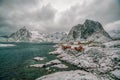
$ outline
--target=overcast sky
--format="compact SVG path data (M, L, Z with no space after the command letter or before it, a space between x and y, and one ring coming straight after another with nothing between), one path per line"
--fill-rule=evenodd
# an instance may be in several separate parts
M24 26L31 30L36 30L40 32L46 33L47 32L65 31L68 32L71 28L73 26L77 24L82 24L85 20L86 19L90 19L95 20L101 22L103 26L110 24L115 24L116 22L120 23L120 0L0 0L0 35L7 35L15 31ZM107 29L112 28L114 27L112 26Z

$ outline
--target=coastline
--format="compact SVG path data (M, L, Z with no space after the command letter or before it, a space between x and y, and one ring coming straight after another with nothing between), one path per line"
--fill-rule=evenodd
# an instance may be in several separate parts
M116 61L117 59L119 60L120 58L119 48L113 47L117 44L115 43L119 43L120 41L116 42L117 41L110 41L112 42L108 42L101 44L105 46L103 47L104 46L100 46L94 47L96 46L87 47L89 46L84 46L85 50L81 52L78 52L74 50L68 49L64 50L60 47L62 46L56 46L56 50L52 52L51 52L48 54L54 55L59 59L77 67L78 67L78 70L84 71L92 74L96 77L98 78L94 80L111 80L111 79L114 80L114 79L116 80L120 79L120 76L115 73L118 73L119 75L120 71L119 61ZM61 71L63 72L58 72L44 76L36 79L37 80L58 80L58 79L61 80L65 80L68 78L60 78L59 77L62 74L60 73L64 74L67 72L65 71ZM69 80L73 80L72 74L70 77L69 75ZM80 78L82 77L80 75L79 77L74 79L75 80L79 79ZM67 74L70 75L71 71L68 71ZM86 80L90 80L86 78L88 78L89 77L85 77ZM75 74L76 71L77 70L73 70ZM53 76L56 75L55 77L50 77ZM58 78L56 77L58 76ZM82 80L81 78L80 80ZM93 80L95 79L91 79ZM118 45L119 47L119 44Z

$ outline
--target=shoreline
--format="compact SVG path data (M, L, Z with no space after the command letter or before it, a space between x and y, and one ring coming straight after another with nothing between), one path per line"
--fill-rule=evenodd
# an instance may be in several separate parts
M119 60L117 64L116 61L114 61L115 58L119 59L120 54L117 54L116 47L114 47L116 43L117 42L110 42L106 43L102 43L105 45L105 48L101 47L86 47L84 51L82 52L76 52L73 50L68 49L64 50L63 51L61 47L57 47L55 51L49 53L49 54L54 55L59 59L62 61L65 61L63 62L68 63L74 66L76 66L79 68L76 70L80 70L90 73L95 74L96 77L100 79L97 80L109 80L113 79L118 80L119 78L119 76L113 71L117 70L117 73L120 73L120 72L119 68L115 68L118 66ZM58 77L60 76L59 72L57 72L52 74L46 75L44 76L46 77L50 75L59 74ZM36 79L37 80L50 80L48 79L52 77L49 77L44 79L40 78ZM66 71L62 71L63 73ZM50 79L52 80L52 79L54 80L54 78ZM73 78L69 79L72 80L72 79ZM67 79L62 79L65 80ZM61 80L61 78L59 79ZM88 80L87 78L86 80ZM69 72L68 73L69 75Z

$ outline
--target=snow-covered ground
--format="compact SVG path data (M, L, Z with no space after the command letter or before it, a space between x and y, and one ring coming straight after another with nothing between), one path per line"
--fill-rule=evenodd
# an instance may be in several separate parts
M111 41L103 44L106 45L108 47L114 47L112 48L116 47L120 47L120 40L115 40L117 41Z
M120 47L117 47L120 45L120 41L110 41L112 42L100 43L92 43L88 45L82 45L84 49L84 51L80 52L73 49L73 48L79 46L75 44L71 45L71 48L63 50L61 46L58 47L58 44L55 51L48 53L54 55L55 55L60 59L77 67L78 69L79 70L74 70L68 71L58 72L41 77L35 80L119 80L120 78ZM57 65L59 67L61 66L59 64L59 66ZM62 44L65 45L67 44ZM95 45L97 46L94 46Z
M77 70L75 71L67 71L59 72L45 76L41 77L35 80L100 80L100 78L91 73L85 72L86 71ZM103 78L102 80L104 80Z
M64 50L60 47L56 49L56 51L49 53L51 54L55 54L58 58L67 62L85 71L87 71L93 73L94 73L99 76L105 76L105 75L108 77L103 77L109 80L114 79L120 79L118 75L116 74L116 70L118 74L119 73L120 67L120 48L118 46L120 45L120 41L110 41L112 42L107 42L102 44L98 44L98 46L97 43L96 44L97 46L93 46L86 45L84 46L83 44L84 50L85 51L79 52L72 49L68 49ZM76 45L71 45L71 47L73 47ZM108 75L112 73L112 76ZM62 79L65 80L67 79ZM101 78L100 80L102 80ZM103 80L105 80L104 78ZM113 76L115 77L112 77Z
M115 70L110 73L115 76L119 79L120 79L120 70Z
M69 67L64 64L57 64L50 67L62 68L60 69L64 68L68 68Z

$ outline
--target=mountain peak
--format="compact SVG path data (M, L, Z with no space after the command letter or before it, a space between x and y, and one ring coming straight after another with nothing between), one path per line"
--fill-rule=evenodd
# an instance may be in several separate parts
M102 27L102 24L100 22L88 19L86 19L84 23L85 24L92 25L90 24L94 25L97 25Z
M26 30L27 30L26 26L25 26L19 29Z
M28 41L31 37L31 32L28 30L27 30L25 26L23 27L14 33L12 33L9 37L9 41Z
M89 29L97 30L100 31L98 30L103 30L102 24L100 22L87 19L84 23L83 25Z
M91 19L86 19L84 23L88 23L88 22L92 23L93 22L94 23L99 21L89 20Z
M68 35L68 41L71 40L87 40L89 38L90 40L92 35L92 41L94 36L94 40L97 40L104 36L104 39L108 40L111 39L111 38L108 33L104 30L101 23L100 22L87 19L84 23L85 24L79 24L73 27L70 31Z

